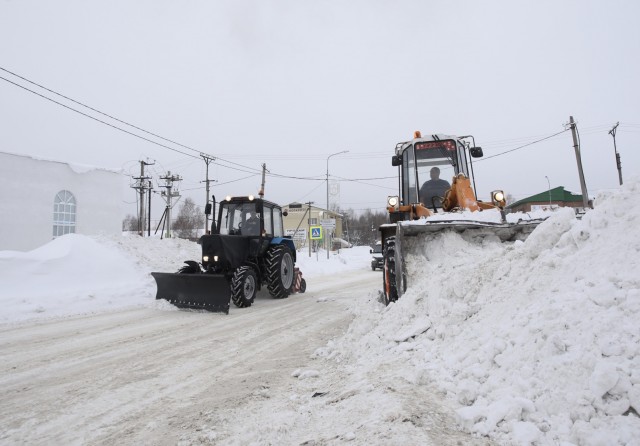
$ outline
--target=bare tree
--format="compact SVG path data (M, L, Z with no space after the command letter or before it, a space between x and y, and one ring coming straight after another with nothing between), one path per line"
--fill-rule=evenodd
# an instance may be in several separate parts
M388 212L384 211L377 211L373 212L370 208L366 210L358 216L352 209L339 211L343 214L343 228L348 228L349 234L349 241L355 245L374 245L376 241L380 239L380 234L378 229L381 224L388 223Z
M190 198L186 198L180 207L177 218L172 224L172 228L175 232L177 237L181 238L194 239L199 237L199 232L204 226L204 215L200 207L195 205L194 201Z
M138 225L138 219L137 217L130 214L128 214L125 218L122 223L122 230L125 231L131 231L136 232L139 230Z

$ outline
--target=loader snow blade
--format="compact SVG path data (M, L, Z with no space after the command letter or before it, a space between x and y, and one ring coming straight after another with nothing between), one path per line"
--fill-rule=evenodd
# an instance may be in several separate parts
M443 220L425 224L400 224L400 228L399 235L408 236L414 236L420 234L432 232L437 232L445 230L452 230L456 232L478 237L493 235L498 237L503 241L523 240L540 224L542 220L531 220L523 222L513 223L496 223L479 221L457 220Z
M151 272L157 284L157 292L156 299L164 299L176 306L180 308L202 309L213 312L229 313L230 302L231 298L231 290L228 282L223 275L217 274L189 274L167 273Z

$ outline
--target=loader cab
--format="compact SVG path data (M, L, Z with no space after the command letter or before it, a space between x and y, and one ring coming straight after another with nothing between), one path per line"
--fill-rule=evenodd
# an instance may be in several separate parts
M392 166L399 166L399 187L400 205L407 205L420 203L429 208L441 208L443 194L450 186L453 177L461 173L469 177L468 162L466 147L457 137L444 135L431 135L426 137L419 136L410 141L396 144L396 153L392 160Z

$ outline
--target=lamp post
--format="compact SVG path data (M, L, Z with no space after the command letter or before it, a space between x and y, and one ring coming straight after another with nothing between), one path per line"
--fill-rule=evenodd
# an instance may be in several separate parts
M620 155L617 151L616 142L616 130L619 124L619 121L608 133L612 135L614 144L614 150L616 161L617 168L619 176L619 184L622 185L623 183L622 175L621 170L621 164Z
M549 210L553 209L552 208L551 194L550 189L550 182L548 176L545 176L546 180L547 178L548 185L549 203Z
M349 150L345 150L343 151L334 153L328 156L326 160L326 187L327 209L326 207L328 213L329 211L329 182L328 184L329 176L329 159L333 156L349 152L347 151ZM327 259L329 259L329 252L330 248L329 243L329 239L330 238L326 237Z

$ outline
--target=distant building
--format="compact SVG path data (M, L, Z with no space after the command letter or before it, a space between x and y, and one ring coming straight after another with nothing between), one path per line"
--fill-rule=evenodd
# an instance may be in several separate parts
M582 195L577 195L565 190L564 187L560 186L538 194L528 197L507 205L506 209L511 212L528 212L538 210L552 209L559 207L571 207L577 210L584 210L583 205L583 200Z
M336 225L333 235L334 238L341 238L343 233L342 216L341 214L311 205L296 203L292 203L283 207L283 211L287 211L287 216L283 218L283 223L286 235L291 235L294 239L297 249L308 245L310 235L309 231L311 226L320 226L322 220L328 220L335 219ZM326 231L322 230L323 237ZM319 241L321 247L323 241Z
M2 193L0 212L0 250L11 250L26 251L34 249L59 236L70 233L89 235L121 233L124 212L123 201L127 187L126 177L118 172L101 168L75 165L62 162L38 159L26 156L0 152L0 182Z

